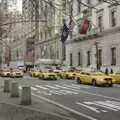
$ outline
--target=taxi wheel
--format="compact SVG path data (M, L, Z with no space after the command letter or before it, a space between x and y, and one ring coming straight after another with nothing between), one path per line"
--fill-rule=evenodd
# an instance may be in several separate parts
M45 75L42 75L42 79L45 79L44 76Z
M113 87L113 84L109 84L109 87Z
M96 86L96 80L94 78L92 81L92 85L95 86Z
M77 78L77 83L80 84L81 84L81 82L80 78Z
M111 83L106 86L110 87L113 87L113 84L111 80Z
M63 79L62 75L60 75L60 79Z

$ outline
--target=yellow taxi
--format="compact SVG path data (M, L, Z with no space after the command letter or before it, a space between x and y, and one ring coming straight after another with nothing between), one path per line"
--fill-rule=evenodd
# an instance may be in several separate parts
M43 73L42 71L39 75L39 79L48 80L57 80L57 74L55 73L51 70L47 70L47 72L45 69Z
M0 78L2 75L3 70L1 68L0 73Z
M10 73L10 77L14 78L18 78L19 76L19 78L23 77L23 72L21 70L15 69L16 70L12 70Z
M63 79L65 75L65 73L66 71L61 70L63 71L59 72L59 74L57 74L59 78Z
M118 84L120 84L120 72L116 73L110 74L108 75L110 76L114 79L113 83Z
M1 71L1 77L10 77L10 70L6 69L5 69Z
M38 70L33 70L35 69L31 70L30 69L29 75L32 77L38 77L40 73L40 71Z
M75 79L76 73L77 72L73 72L68 71L64 72L63 77L65 79Z
M82 84L89 84L95 86L107 86L112 87L113 85L113 81L114 79L108 75L106 75L102 73L90 73L82 72L76 75L76 77L77 83Z

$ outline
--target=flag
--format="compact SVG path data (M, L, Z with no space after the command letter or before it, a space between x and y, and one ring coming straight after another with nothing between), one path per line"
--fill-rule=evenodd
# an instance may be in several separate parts
M89 20L84 20L81 26L80 34L87 34L89 27L90 23Z
M90 22L89 25L89 27L87 33L88 35L92 35L96 34L96 29L98 28Z
M61 39L62 43L64 43L68 37L69 31L69 29L65 23L64 23L62 32Z
M70 18L69 27L69 34L72 39L73 28L74 30L75 23L72 18Z

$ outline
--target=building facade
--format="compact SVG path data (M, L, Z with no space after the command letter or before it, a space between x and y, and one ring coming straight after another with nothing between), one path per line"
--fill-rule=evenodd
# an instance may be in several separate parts
M119 16L120 10L120 6L115 2L105 2L101 0L82 0L80 1L86 5L81 4L79 0L74 0L72 4L73 14L73 18L76 23L76 24L73 31L73 36L70 40L70 37L66 42L66 66L75 66L82 70L87 69L89 70L98 68L104 71L107 67L110 71L110 69L113 69L113 71L119 71L120 69L120 39L119 41L120 35L120 14ZM96 32L92 33L89 32L85 35L80 34L81 22L82 21L88 19L92 25L95 31ZM70 4L67 5L70 6ZM77 5L77 10L76 8Z
M38 39L39 34L38 36L39 19L38 21L39 16L38 12L39 10L38 6L39 2L39 0L23 0L22 3L22 13L24 18L23 25L24 27L25 25L24 33L24 37L26 42L25 46L26 45L25 57L24 62L25 60L25 64L26 70L28 67L28 69L32 67L34 67L35 55L35 42L38 41L39 37Z
M40 20L42 17L43 21L41 22L39 22L39 39L36 43L35 50L36 55L35 58L35 65L38 67L46 66L50 65L56 65L61 64L61 45L62 45L60 41L60 36L62 24L62 6L58 5L62 3L61 0L53 0L46 2L41 0L39 4L39 18ZM58 10L59 9L61 10Z
M24 20L27 21L23 23L26 27L25 31L26 41L26 57L25 62L26 66L36 67L40 67L46 65L54 65L61 64L61 53L62 45L60 41L60 36L61 32L62 22L63 14L62 16L63 6L61 6L62 2L62 0L51 0L46 1L42 0L23 0L23 12ZM32 55L29 53L32 52Z
M26 42L24 36L24 27L21 21L23 21L23 17L22 17L21 13L20 13L16 11L12 16L12 21L14 21L14 22L11 26L11 31L9 35L10 37L9 45L11 53L10 58L10 66L11 68L15 68L24 67L24 60L25 54L26 48L25 50L26 44Z

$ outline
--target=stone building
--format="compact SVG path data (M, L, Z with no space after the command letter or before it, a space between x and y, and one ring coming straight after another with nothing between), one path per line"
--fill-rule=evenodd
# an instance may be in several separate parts
M10 60L11 58L10 62L10 66L11 68L15 68L24 67L24 60L26 48L26 42L24 36L24 27L21 21L23 21L23 17L22 17L21 13L20 13L16 11L13 15L12 13L12 21L14 21L14 22L11 26L11 31L9 35L10 37L9 48L10 46L11 55Z
M39 19L41 19L41 18L46 21L44 22L39 22L39 39L36 43L35 48L36 57L35 55L35 64L37 67L41 67L47 65L56 65L61 64L61 47L60 36L62 24L62 6L58 4L61 4L61 0L52 0L47 3L47 2L41 0L39 4ZM59 9L61 10L58 10Z
M81 69L87 69L89 70L97 68L102 70L104 71L106 67L110 69L113 69L113 71L119 71L120 69L120 39L119 41L120 35L120 6L115 1L109 2L105 2L102 0L82 0L80 1L86 5L81 4L79 0L74 0L72 1L73 3L72 4L68 4L68 8L72 8L73 18L76 23L76 25L73 31L73 37L68 39L65 44L66 48L66 66L75 66ZM95 31L96 32L92 33L89 32L85 35L80 34L81 22L82 21L86 19L88 19L92 25Z
M34 67L35 49L35 40L36 42L39 38L38 39L39 34L38 36L39 19L38 21L39 16L38 12L39 10L38 8L39 0L23 0L22 3L22 12L24 19L23 26L25 26L24 31L24 36L26 43L25 60L24 58L26 70L27 68L30 69L28 68Z
M23 23L26 28L25 32L26 40L26 57L25 62L26 66L31 67L35 67L33 66L40 67L46 65L53 65L60 64L61 62L61 47L60 36L62 24L62 14L63 6L61 6L62 2L61 0L53 0L49 1L39 0L23 0L23 12L24 20L27 22ZM29 51L33 51L33 55L29 56L28 55Z

